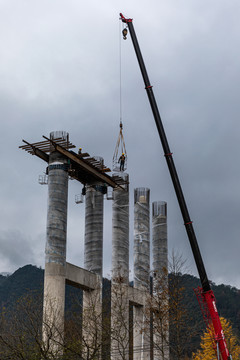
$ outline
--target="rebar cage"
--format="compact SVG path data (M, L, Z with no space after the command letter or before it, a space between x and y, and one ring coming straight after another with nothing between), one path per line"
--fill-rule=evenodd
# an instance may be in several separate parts
M152 215L153 217L161 215L163 216L167 216L167 203L164 201L156 201L158 202L153 202L152 205Z
M141 203L149 203L150 194L150 190L149 188L139 187L141 188L136 188L134 191L134 203L140 202Z

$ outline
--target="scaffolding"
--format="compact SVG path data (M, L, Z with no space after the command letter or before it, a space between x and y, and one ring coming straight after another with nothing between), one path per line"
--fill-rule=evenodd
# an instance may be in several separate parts
M110 168L109 168L104 165L103 158L95 156L96 157L90 157L89 153L78 154L70 149L76 148L69 140L68 133L62 131L58 132L52 132L50 135L50 139L43 135L44 141L30 143L23 139L24 145L19 146L19 148L27 152L40 158L48 163L49 167L54 166L58 167L60 165L58 164L53 165L49 163L49 157L52 152L57 152L63 156L68 160L64 166L64 170L67 171L70 179L75 179L83 184L94 184L98 181L114 188L117 187L125 188L126 183L123 178L119 173L114 178L108 175L107 172L111 172ZM43 185L47 185L47 175L39 175L39 184Z
M38 181L40 185L47 185L48 183L48 175L44 174L45 175L39 175Z
M82 204L84 202L84 198L83 194L76 194L75 197L75 203L78 204Z

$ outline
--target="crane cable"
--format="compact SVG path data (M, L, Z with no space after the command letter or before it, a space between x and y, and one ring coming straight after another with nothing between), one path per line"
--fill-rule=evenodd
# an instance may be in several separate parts
M120 114L120 124L122 121L122 55L121 38L121 24L123 27L123 23L122 25L120 21L119 24L119 82L120 86L119 90L120 104L120 110L119 108Z
M122 40L122 31L121 26L124 27L123 23L119 21L119 109L120 125L120 130L115 149L113 157L113 168L115 163L116 164L118 160L118 155L119 147L121 147L121 154L124 153L126 159L127 155L126 148L124 139L122 131L123 125L122 126L123 111L122 92L122 48L121 44Z

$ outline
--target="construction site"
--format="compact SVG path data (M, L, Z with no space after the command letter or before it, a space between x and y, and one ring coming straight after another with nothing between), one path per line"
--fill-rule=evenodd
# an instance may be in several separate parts
M65 285L68 284L84 290L83 305L83 312L88 314L94 303L94 311L102 314L102 304L103 244L103 206L104 196L112 201L112 248L111 325L112 329L118 329L118 336L111 340L111 359L124 359L129 358L129 353L133 353L133 359L143 360L152 358L157 359L163 358L159 348L154 346L152 326L145 324L145 309L150 293L150 267L155 275L153 281L152 290L160 274L165 270L164 277L167 277L166 271L168 264L167 237L167 204L162 201L153 202L152 224L153 268L150 263L150 190L146 188L138 188L134 190L134 287L129 284L129 177L125 170L126 162L121 166L120 162L113 160L114 172L112 176L106 174L111 170L104 165L104 159L91 157L88 153L82 153L80 148L77 154L72 150L75 146L69 141L69 133L58 131L52 133L42 141L31 144L24 140L25 145L19 147L25 151L40 158L47 163L47 169L45 177L40 179L41 183L48 184L48 200L47 233L45 253L45 274L44 287L43 338L47 343L49 339L48 328L52 329L53 324L63 331L64 327ZM68 263L66 257L67 234L68 182L69 176L83 185L82 193L75 201L80 202L85 202L85 231L84 254L84 268ZM61 340L57 331L56 338L51 338L51 350L58 354ZM117 145L116 158L123 155L123 143L122 130L120 126L120 141ZM89 320L90 330L85 327L81 331L86 334L86 342L93 340L89 334L93 331L93 326ZM164 359L169 358L167 340L166 344L162 343ZM133 319L133 327L129 328L129 314L131 308ZM100 346L95 358L100 360L102 351ZM110 199L108 190L109 186L112 190ZM102 338L99 332L97 338ZM102 325L98 329L101 333ZM131 343L128 336L132 338Z
M41 184L48 186L48 203L46 232L44 290L42 334L43 343L55 359L63 357L65 306L65 292L66 284L83 290L81 342L82 359L143 360L169 360L168 280L167 203L161 199L155 199L151 204L150 197L150 189L145 187L135 188L133 194L129 193L130 176L127 172L127 153L123 135L122 121L111 167L106 165L103 158L92 155L71 143L71 135L64 131L54 131L39 141L34 143L23 140L24 144L19 147L28 153L41 159L46 164L46 173L38 179ZM120 13L120 19L124 26L122 33L124 41L130 35L134 47L165 158L176 195L199 276L201 285L196 291L198 302L218 360L231 360L232 357L228 348L216 305L215 297L207 275L194 230L162 122L137 39L132 20ZM84 266L69 263L66 257L68 212L68 186L69 178L82 184L82 192L75 199L76 203L85 203ZM112 229L111 250L112 254L110 307L108 317L110 319L107 350L102 344L104 330L103 289L103 256L104 240L103 236L104 208L104 199L112 201ZM129 214L129 197L134 199L133 284L129 280ZM160 312L164 312L159 326ZM160 295L160 309L157 299ZM150 244L152 244L152 254L150 254Z

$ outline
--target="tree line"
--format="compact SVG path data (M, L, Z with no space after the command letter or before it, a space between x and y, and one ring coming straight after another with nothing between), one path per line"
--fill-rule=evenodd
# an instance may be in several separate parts
M95 360L101 357L106 360L110 358L110 352L118 354L118 358L124 360L133 358L133 353L141 350L133 347L133 333L136 326L133 322L132 306L127 317L124 309L126 298L125 294L127 290L124 284L118 283L115 299L110 309L111 286L110 281L105 280L103 288L103 305L100 311L96 295L88 297L88 306L83 307L83 297L81 291L72 291L66 302L66 316L64 330L58 328L56 319L55 323L50 324L46 318L43 325L42 306L42 292L39 288L28 292L6 306L2 301L0 331L0 360L15 359L29 360L42 359L68 359ZM209 360L214 358L214 347L203 323L197 301L194 297L193 290L189 291L194 278L184 273L184 262L181 257L174 255L168 269L163 269L162 274L153 274L153 281L152 294L147 297L144 313L144 321L140 324L142 333L149 334L149 344L154 346L162 360L168 359L169 349L171 360L189 359L200 360L204 359ZM222 323L227 337L228 345L234 360L240 358L239 337L238 328L232 325L229 319L222 318ZM47 330L47 340L42 340L42 331L44 325ZM222 293L229 291L229 287L219 286ZM238 299L237 292L233 289L234 296ZM51 346L58 339L57 347ZM225 305L220 305L221 313ZM231 303L232 297L226 301ZM152 332L146 332L150 327ZM228 310L228 315L233 312Z

